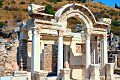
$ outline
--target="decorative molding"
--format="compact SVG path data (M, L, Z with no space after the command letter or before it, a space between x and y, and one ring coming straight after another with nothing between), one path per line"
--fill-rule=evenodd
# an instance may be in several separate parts
M85 29L84 33L85 31L85 38L86 40L90 39L90 29Z
M107 34L103 34L103 39L107 41Z
M63 32L62 31L58 31L58 35L61 36L63 36Z
M33 29L32 32L33 35L40 35L40 31L36 29Z

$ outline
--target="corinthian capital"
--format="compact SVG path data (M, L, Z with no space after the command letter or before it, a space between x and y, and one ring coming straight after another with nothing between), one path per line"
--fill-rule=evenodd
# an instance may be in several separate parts
M59 31L58 34L59 36L63 36L63 32L61 31Z
M90 29L87 29L83 32L85 32L85 37L86 39L90 39Z
M107 40L107 34L103 34L103 39L106 40Z
M36 35L40 35L40 31L36 29L32 29L32 34Z

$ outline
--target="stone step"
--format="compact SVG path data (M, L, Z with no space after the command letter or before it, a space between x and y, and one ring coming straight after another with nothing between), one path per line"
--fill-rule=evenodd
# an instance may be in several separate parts
M46 80L57 80L57 76L50 76L52 77L47 77Z
M114 73L120 75L120 68L118 68L114 70Z

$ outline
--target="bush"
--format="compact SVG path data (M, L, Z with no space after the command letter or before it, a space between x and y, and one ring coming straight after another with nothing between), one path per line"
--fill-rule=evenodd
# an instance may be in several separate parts
M3 1L0 1L0 9L3 5Z
M111 16L107 13L105 13L100 16L103 18L110 18Z
M0 28L4 27L2 26L5 25L5 22L0 22Z
M22 1L18 4L27 4L23 1Z
M49 4L45 6L45 13L51 14L54 15L55 13L54 9L53 8L50 4Z
M117 26L119 26L120 25L120 21L116 20L112 20L112 25Z
M109 14L112 16L118 16L119 14L119 12L112 10L110 10Z
M56 2L61 2L61 0L48 0L51 2L58 3Z

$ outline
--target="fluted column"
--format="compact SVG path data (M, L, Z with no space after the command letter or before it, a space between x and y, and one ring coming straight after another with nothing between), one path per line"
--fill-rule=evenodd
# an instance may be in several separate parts
M91 63L91 59L90 50L90 30L88 28L85 32L86 42L86 80L89 80L90 76L88 75L90 75L89 71L89 67Z
M41 65L40 63L41 67L40 65L41 68L39 69L44 70L44 41L39 41L41 42L40 45L40 49L41 47L40 52L41 59L40 61Z
M104 48L103 46L104 59L104 66L107 62L108 64L108 54L107 41L107 34L103 35L103 44Z
M63 36L62 32L59 32L58 43L58 55L57 68L57 74L59 78L59 76L60 70L63 69Z
M104 67L105 64L108 63L108 55L107 51L108 53L107 48L107 34L105 35L103 35L101 42L101 67Z
M105 76L105 64L108 63L108 57L107 44L107 34L102 35L104 36L100 36L102 37L101 42L101 54L100 58L101 64L101 76Z
M31 78L33 79L34 74L35 70L36 72L40 71L40 34L38 30L34 29L32 31L32 51L31 64Z
M64 51L64 68L69 68L69 65L68 60L69 62L68 58L69 52L68 53L69 49L69 45L66 45Z

